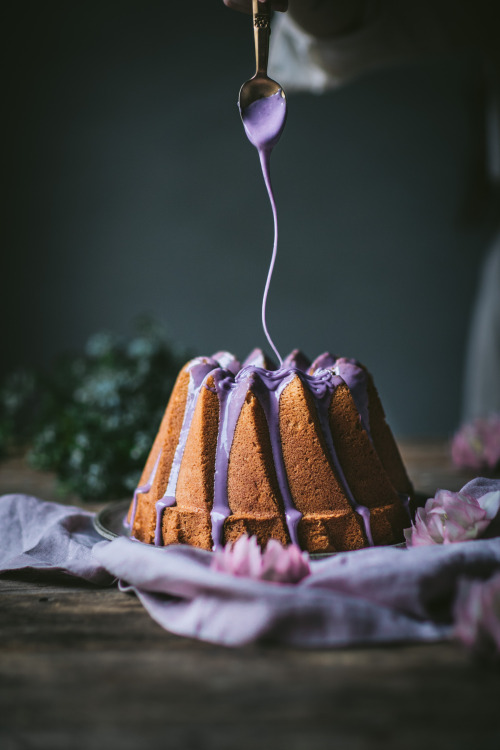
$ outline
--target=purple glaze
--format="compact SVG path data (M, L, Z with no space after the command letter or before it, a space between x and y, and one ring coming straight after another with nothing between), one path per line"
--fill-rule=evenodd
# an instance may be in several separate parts
M321 428L334 466L343 489L353 508L362 518L368 543L373 546L368 509L356 502L349 487L334 447L328 420L328 410L334 389L344 381L327 369L309 375L295 367L283 367L276 371L271 371L248 364L233 378L228 371L221 370L213 375L221 406L221 419L217 446L213 509L211 515L214 550L222 544L224 522L231 513L227 493L227 482L230 452L238 419L249 388L254 393L263 408L268 425L274 463L278 484L283 501L287 525L292 543L298 544L297 528L302 515L295 507L290 491L282 451L279 424L279 400L284 389L297 375L311 392L315 401Z
M338 357L331 354L327 352L325 352L318 356L312 363L309 369L309 374L313 374L316 370L321 369L330 369L334 367Z
M278 236L278 226L276 205L270 179L270 152L260 150L259 154L264 178L270 201L273 215L274 235L274 239L271 260L266 280L262 303L261 315L263 328L267 339L271 347L276 355L281 366L283 362L281 356L270 335L267 327L266 318L266 312L267 300L272 276L277 256Z
M228 501L227 488L229 457L234 436L235 428L249 389L255 394L264 410L268 425L276 474L285 510L285 516L292 543L298 544L297 526L302 514L294 507L287 480L281 448L278 411L281 392L293 377L294 371L290 369L271 371L252 365L246 365L233 379L227 372L222 370L215 377L216 387L221 406L221 419L217 446L214 491L214 502L211 515L212 521L212 535L215 550L222 544L224 520L231 514Z
M284 129L287 114L286 101L283 90L279 89L275 94L257 99L240 112L246 134L251 143L260 151L264 150L271 151L277 143Z
M155 545L162 546L162 520L164 509L176 505L176 488L181 464L199 392L207 377L219 365L214 358L197 358L191 362L188 369L190 376L185 410L179 439L174 456L166 490L162 498L155 505L156 512Z
M222 544L224 522L231 513L228 500L228 481L229 459L237 422L247 395L248 388L246 382L238 381L238 374L235 378L228 371L220 370L215 375L215 387L219 398L220 408L219 427L216 450L214 485L214 497L211 515L213 548L217 549ZM252 366L244 369L253 369Z
M241 369L251 365L265 369L272 370L276 370L277 368L276 364L271 359L266 356L260 348L256 348L251 351L244 361Z
M270 177L270 158L272 150L278 141L285 125L287 112L285 94L281 88L276 94L258 99L242 110L240 112L245 131L250 141L258 150L264 179L272 208L274 229L274 241L272 254L264 291L262 305L262 324L266 337L281 366L283 361L269 333L266 322L266 309L268 293L277 255L278 233L277 210Z
M335 448L329 424L329 409L334 390L345 381L339 376L334 374L333 370L326 369L324 370L317 370L314 377L318 377L324 373L329 373L331 378L331 384L326 392L322 394L318 392L314 394L316 407L324 438L340 483L352 507L362 517L366 537L370 546L374 546L370 522L370 512L368 508L358 503L355 499L347 481Z
M408 516L410 523L414 522L411 510L411 499L409 495L405 493L398 493L399 497L404 508Z
M212 355L211 359L216 361L219 366L226 369L230 370L235 376L242 366L235 356L229 352L224 351L220 351Z
M348 386L361 419L361 424L371 439L369 411L369 404L367 384L367 376L365 371L355 360L344 358L337 358L334 369L342 378Z
M365 430L371 439L369 412L369 402L367 384L367 374L358 361L354 359L332 356L330 353L326 352L315 359L311 366L310 373L321 368L327 368L331 369L345 381L348 386L357 409L359 413L362 426Z
M141 494L147 494L150 490L153 484L159 464L162 452L161 448L147 482L143 486L139 485L134 492L131 512L130 517L130 521L129 523L125 517L124 525L132 530L137 509L138 495Z
M281 394L294 377L295 371L290 368L281 368L275 372L256 368L254 370L253 390L263 408L268 425L274 464L277 479L282 498L285 511L285 518L292 543L299 546L297 530L302 514L295 508L289 486L283 457L279 427L279 402Z
M298 349L294 349L285 359L283 363L284 367L291 367L296 368L306 373L311 364L310 360Z

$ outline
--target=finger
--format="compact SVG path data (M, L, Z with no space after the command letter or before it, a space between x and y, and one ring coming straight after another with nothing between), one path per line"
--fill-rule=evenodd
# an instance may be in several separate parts
M223 0L224 4L231 9L250 14L252 13L252 4L251 0ZM281 12L285 12L288 7L288 0L273 0L272 5L272 9ZM264 2L267 0L259 0L259 2Z
M228 7L234 10L247 13L252 13L252 5L251 0L223 0L224 4Z

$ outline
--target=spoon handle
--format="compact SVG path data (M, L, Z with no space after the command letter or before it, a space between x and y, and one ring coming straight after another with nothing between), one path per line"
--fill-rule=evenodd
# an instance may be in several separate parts
M259 2L259 0L252 0L253 21L254 29L255 50L256 60L256 75L262 75L267 76L267 70L269 50L270 23L271 11L269 0L265 2Z

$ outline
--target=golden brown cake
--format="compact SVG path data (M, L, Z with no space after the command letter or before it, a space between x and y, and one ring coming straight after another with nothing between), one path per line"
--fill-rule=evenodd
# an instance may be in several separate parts
M409 525L408 510L412 489L370 374L357 361L323 354L311 364L298 350L291 353L278 370L256 349L242 365L227 351L189 361L180 372L129 511L128 520L132 535L141 541L158 545L183 543L211 550L243 535L255 535L262 546L272 537L284 544L296 543L313 554L403 542L403 529Z

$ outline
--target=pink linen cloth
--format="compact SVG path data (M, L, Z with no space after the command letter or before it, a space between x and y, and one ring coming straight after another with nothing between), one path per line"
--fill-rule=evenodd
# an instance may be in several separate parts
M111 542L102 541L92 527L92 514L77 508L48 503L21 494L0 497L0 574L33 575L48 581L63 575L77 576L97 585L111 585L114 579L119 579L122 590L134 592L154 620L170 632L228 646L237 646L263 640L304 647L325 647L410 641L432 641L451 637L453 604L459 583L464 577L486 579L500 570L500 538L482 539L453 544L408 549L381 547L350 552L311 562L311 574L296 584L279 584L233 576L210 568L212 553L185 546L157 548L121 537ZM467 485L461 490L478 496L500 488L500 481L481 479Z

